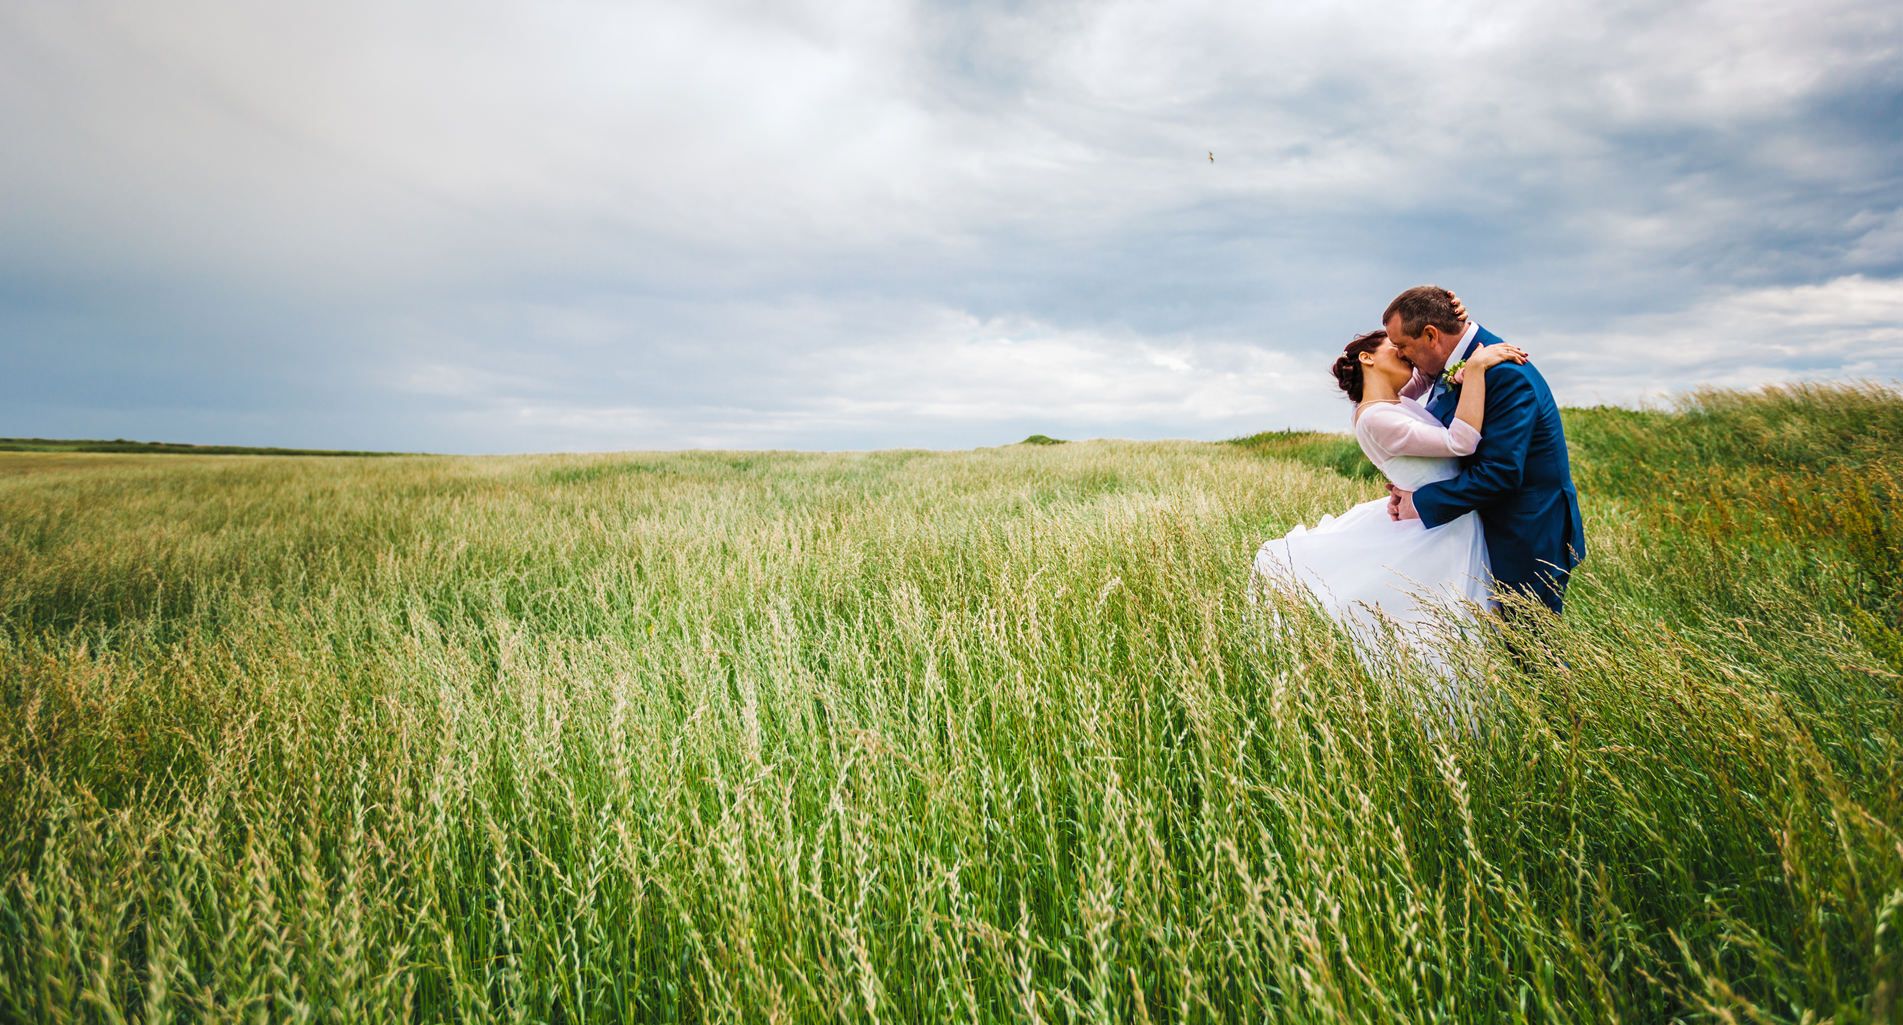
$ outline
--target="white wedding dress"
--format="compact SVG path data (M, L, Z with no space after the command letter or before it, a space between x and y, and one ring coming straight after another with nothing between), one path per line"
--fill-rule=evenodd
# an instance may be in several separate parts
M1417 519L1391 520L1385 497L1357 505L1338 516L1324 516L1312 529L1298 525L1288 535L1263 543L1255 557L1250 594L1265 584L1303 587L1370 650L1395 644L1418 649L1415 656L1444 671L1446 662L1436 654L1444 647L1447 623L1471 619L1472 604L1489 607L1491 576L1479 514L1470 512L1430 530ZM1390 482L1407 491L1457 475L1459 458L1474 452L1482 434L1458 419L1445 428L1412 397L1364 406L1353 428L1361 448ZM1383 619L1395 627L1393 635L1383 630Z

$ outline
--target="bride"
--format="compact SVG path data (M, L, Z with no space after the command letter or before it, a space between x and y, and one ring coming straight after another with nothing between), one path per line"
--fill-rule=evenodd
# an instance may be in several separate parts
M1491 578L1480 517L1473 511L1430 530L1417 519L1392 520L1385 497L1365 502L1308 528L1298 525L1286 536L1264 542L1255 557L1251 594L1266 580L1303 587L1365 644L1377 641L1384 618L1431 652L1433 626L1446 612L1470 602L1491 607ZM1526 352L1506 343L1478 348L1451 379L1461 389L1454 417L1446 427L1412 397L1426 386L1381 329L1355 338L1334 363L1333 375L1354 406L1354 434L1365 454L1393 485L1408 491L1458 475L1459 459L1474 452L1483 434L1486 369L1504 361L1526 362Z

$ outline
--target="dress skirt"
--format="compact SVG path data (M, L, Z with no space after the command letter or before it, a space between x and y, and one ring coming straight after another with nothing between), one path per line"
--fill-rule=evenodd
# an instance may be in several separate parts
M1395 521L1388 517L1386 497L1357 505L1338 516L1325 516L1312 528L1298 525L1285 536L1264 542L1255 557L1251 591L1263 585L1305 588L1326 611L1366 642L1381 637L1380 621L1384 618L1426 643L1438 624L1471 611L1469 603L1490 607L1490 576L1483 530L1476 512L1430 529L1417 519Z

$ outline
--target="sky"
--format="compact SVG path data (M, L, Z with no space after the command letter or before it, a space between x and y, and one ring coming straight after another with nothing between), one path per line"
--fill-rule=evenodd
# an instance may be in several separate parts
M0 0L0 434L465 453L703 448L791 449L968 448L1049 436L1217 439L1280 428L1345 429L1350 411L1327 366L1403 287L1432 282L1455 288L1484 326L1530 350L1563 405L1662 404L1689 390L1801 380L1903 380L1903 4L1862 0L1755 3L969 3L358 2Z

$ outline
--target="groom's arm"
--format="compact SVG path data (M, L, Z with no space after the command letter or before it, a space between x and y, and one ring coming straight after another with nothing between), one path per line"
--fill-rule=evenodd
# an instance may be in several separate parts
M1514 364L1500 364L1488 372L1483 435L1478 448L1457 477L1422 487L1412 494L1412 503L1424 525L1430 528L1489 505L1519 488L1524 476L1525 460L1538 412L1534 386L1524 370Z

